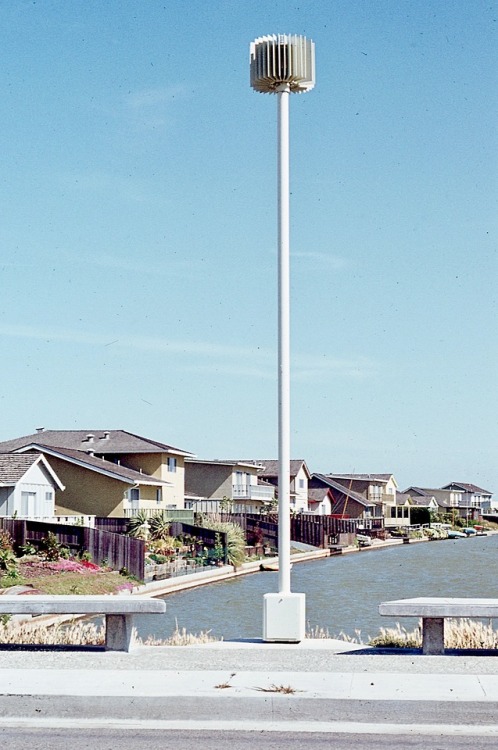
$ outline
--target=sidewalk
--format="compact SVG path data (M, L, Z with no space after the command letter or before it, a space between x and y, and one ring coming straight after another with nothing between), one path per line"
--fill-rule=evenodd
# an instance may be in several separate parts
M299 644L269 644L261 642L220 642L184 647L138 647L128 654L96 650L0 650L0 727L29 722L110 722L162 722L163 728L184 723L193 728L200 724L218 728L226 724L246 726L259 722L263 728L273 722L294 722L293 726L316 726L318 722L334 725L346 721L356 723L436 726L443 724L476 730L486 724L487 731L498 735L498 662L496 656L459 654L434 657L423 656L415 651L380 651L331 640L307 640Z

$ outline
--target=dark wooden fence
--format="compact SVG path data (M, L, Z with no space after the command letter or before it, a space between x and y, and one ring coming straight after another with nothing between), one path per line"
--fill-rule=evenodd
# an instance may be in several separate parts
M348 542L356 534L360 521L356 519L342 519L329 516L318 516L303 514L291 516L291 540L321 548L326 548L340 540L344 535L348 535ZM221 518L225 521L232 521L240 525L244 529L248 545L267 544L274 548L278 548L278 517L275 513L267 517L255 514L222 514Z
M124 568L138 579L143 580L144 576L145 548L145 543L141 540L98 529L93 529L85 527L7 518L1 518L0 527L6 530L11 536L17 548L29 543L39 547L43 539L51 532L55 535L59 544L69 548L74 555L86 551L90 554L93 560L100 565L104 559L112 569L119 570Z

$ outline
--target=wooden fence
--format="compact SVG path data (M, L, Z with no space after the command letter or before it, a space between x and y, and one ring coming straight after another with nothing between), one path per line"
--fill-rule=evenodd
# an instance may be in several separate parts
M39 548L42 541L50 531L54 534L59 544L69 548L74 555L86 551L96 563L100 564L105 560L111 569L120 570L124 568L138 579L143 581L144 575L145 553L145 543L141 540L106 531L80 526L73 526L7 518L1 518L0 527L6 530L12 538L17 548L29 543Z
M360 521L356 519L342 519L329 516L318 516L303 514L291 516L291 540L321 548L327 548L342 536L347 534L349 542L356 534ZM232 521L240 525L244 529L248 545L258 545L262 543L267 544L274 548L278 548L278 517L275 513L267 517L256 514L222 514L221 518L225 521Z

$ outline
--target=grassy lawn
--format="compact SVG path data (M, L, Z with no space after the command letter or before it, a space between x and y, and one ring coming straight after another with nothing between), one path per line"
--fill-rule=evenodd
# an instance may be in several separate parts
M37 593L58 595L69 594L79 595L116 593L124 589L130 590L137 582L116 572L90 564L71 560L62 560L55 562L48 562L33 558L20 560L17 569L17 575L3 575L0 579L0 588L4 593L8 593L8 588L15 586L27 586Z

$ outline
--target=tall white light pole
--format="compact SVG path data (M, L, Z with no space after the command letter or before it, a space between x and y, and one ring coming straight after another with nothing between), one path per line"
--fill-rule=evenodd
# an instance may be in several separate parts
M276 94L278 101L278 259L279 266L278 281L278 420L279 448L278 494L279 528L278 552L279 556L279 593L265 594L263 620L263 641L298 642L305 636L305 595L291 593L290 580L290 342L290 304L289 163L289 95L294 92L303 93L313 88L315 81L315 44L304 37L295 35L273 35L258 38L250 45L250 78L252 88L259 92Z

